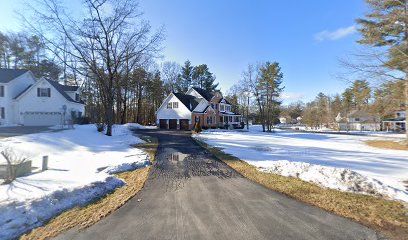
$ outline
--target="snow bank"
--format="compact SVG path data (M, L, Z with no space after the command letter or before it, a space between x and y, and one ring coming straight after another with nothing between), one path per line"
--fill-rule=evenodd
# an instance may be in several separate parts
M0 239L12 239L33 228L39 226L54 216L67 209L77 206L83 205L104 195L123 185L123 181L111 176L111 174L130 170L146 166L149 162L147 154L141 150L130 146L130 144L136 144L144 141L134 136L130 130L131 126L127 125L114 125L113 130L113 136L109 137L96 131L96 127L92 124L77 126L73 129L56 132L48 132L8 138L0 140L0 149L8 147L19 153L30 157L35 168L32 174L19 178L9 185L0 185ZM49 155L49 170L40 172L43 155Z
M353 192L386 197L392 199L400 200L408 202L408 195L402 191L396 189L384 184L377 180L363 175L349 169L329 167L327 167L300 162L291 162L283 160L284 161L276 161L272 163L267 167L258 167L259 171L273 173L284 176L291 177L296 177L305 181L314 183L321 186L342 191Z
M318 184L322 186L339 190L366 194L379 195L392 199L408 202L408 190L403 181L408 180L408 151L391 150L374 148L367 145L363 142L372 139L382 139L377 136L367 136L339 134L325 134L291 131L276 129L274 133L263 133L261 126L251 126L249 131L235 131L217 130L205 131L201 134L193 135L210 145L223 148L225 152L233 155L255 166L261 171L271 172L286 176L298 177L304 180Z

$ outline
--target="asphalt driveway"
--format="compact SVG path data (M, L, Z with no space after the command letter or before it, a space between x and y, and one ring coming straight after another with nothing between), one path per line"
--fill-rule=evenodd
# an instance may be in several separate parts
M3 138L9 137L18 136L29 134L37 133L47 131L54 131L49 129L49 126L15 126L11 127L0 127L0 139Z
M158 137L160 142L157 158L153 166L145 186L137 195L122 207L90 228L80 231L73 229L55 239L123 239L252 239L378 239L377 234L366 227L322 210L291 199L281 194L274 192L244 178L223 163L215 159L203 149L194 143L187 132L164 131L154 130L137 130L136 134L145 134Z

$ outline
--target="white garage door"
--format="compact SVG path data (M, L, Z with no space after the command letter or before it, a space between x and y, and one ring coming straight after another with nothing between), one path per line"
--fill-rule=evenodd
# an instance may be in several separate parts
M58 125L62 123L62 114L58 112L27 112L25 113L24 114L24 125L27 126L45 126Z

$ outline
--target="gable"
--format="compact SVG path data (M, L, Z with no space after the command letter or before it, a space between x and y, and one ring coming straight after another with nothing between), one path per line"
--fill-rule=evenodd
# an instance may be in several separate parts
M196 112L200 112L200 113L204 112L209 105L207 101L205 99L201 99L200 103L195 107L193 111Z
M187 93L185 94L194 96L198 98L203 98L207 100L207 101L211 101L211 99L215 96L212 93L204 89L199 88L195 87L191 87L187 92Z
M184 104L183 102L172 93L165 99L160 107L157 111L156 113L157 115L157 119L191 119L191 112ZM178 107L176 108L167 108L168 103L178 103Z

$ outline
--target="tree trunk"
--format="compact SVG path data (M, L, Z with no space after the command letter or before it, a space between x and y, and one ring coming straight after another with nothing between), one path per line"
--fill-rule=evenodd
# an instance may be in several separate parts
M408 73L406 74L405 87L405 125L406 139L405 144L408 145Z
M106 116L106 122L107 126L106 133L107 136L112 136L112 132L113 118L114 117L113 110L113 101L111 101L107 103Z

